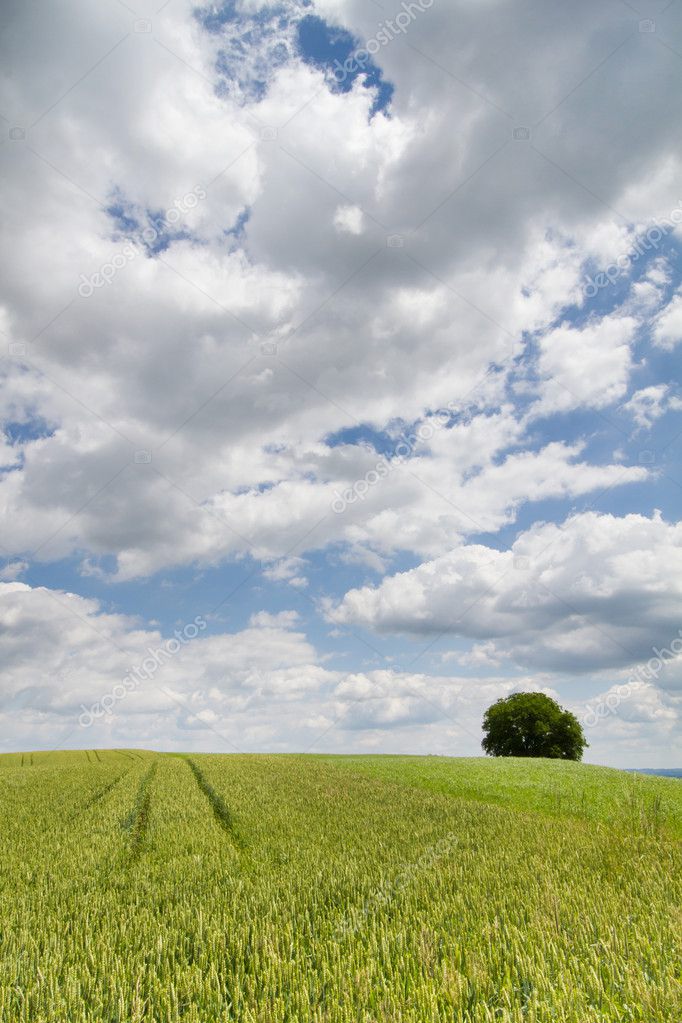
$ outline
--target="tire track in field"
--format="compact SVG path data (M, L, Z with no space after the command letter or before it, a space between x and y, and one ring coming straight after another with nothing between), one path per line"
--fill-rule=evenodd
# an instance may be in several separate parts
M131 768L128 768L115 777L114 779L95 792L93 796L69 819L68 823L71 823L79 818L108 795L130 772Z
M149 788L157 769L157 761L154 761L141 779L134 804L129 814L121 823L122 829L128 834L129 862L135 862L140 855L147 832L151 807L151 795Z
M198 786L209 802L214 816L218 824L229 837L237 849L242 851L246 848L246 844L236 824L233 814L221 796L217 793L193 759L187 757L187 763L192 771Z

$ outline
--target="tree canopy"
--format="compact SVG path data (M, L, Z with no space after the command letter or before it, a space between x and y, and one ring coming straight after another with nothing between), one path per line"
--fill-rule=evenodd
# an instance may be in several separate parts
M482 744L484 750L487 754L497 756L538 757L572 760L580 760L588 744L579 721L573 714L565 710L554 700L541 692L522 692L499 700L488 708L483 719L484 738Z

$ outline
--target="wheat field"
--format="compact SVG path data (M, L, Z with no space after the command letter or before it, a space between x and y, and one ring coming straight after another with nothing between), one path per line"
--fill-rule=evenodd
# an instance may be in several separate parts
M162 754L131 750L10 754L0 757L1 825L0 1023L251 1023L404 1021L408 1023L678 1023L682 1019L681 876L682 783L573 764L543 761L424 758Z

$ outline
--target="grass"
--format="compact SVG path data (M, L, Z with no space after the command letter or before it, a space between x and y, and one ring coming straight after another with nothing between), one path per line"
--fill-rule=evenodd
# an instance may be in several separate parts
M619 770L570 762L513 758L500 759L385 756L327 757L329 762L383 781L414 785L429 791L542 814L588 820L601 825L631 827L636 817L636 830L648 829L682 837L682 783L677 779L626 773Z
M678 1023L682 1017L680 822L682 818L682 783L571 764L541 761L450 760L441 758L200 755L181 757L130 750L0 756L0 1023L327 1023L441 1023Z

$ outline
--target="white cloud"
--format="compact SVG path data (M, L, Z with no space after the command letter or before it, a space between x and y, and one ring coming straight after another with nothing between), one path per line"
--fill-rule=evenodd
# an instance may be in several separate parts
M529 678L506 679L499 677L471 679L465 676L439 676L390 670L379 670L351 674L343 678L333 689L335 714L342 727L350 730L397 729L414 725L455 724L461 738L477 751L482 736L481 723L484 711L490 703L514 691L541 689L550 692L546 687Z
M682 699L679 695L662 690L653 685L642 686L631 691L623 698L621 685L614 685L587 702L572 708L586 725L585 730L589 744L588 759L597 763L606 761L630 768L635 763L639 766L676 766L679 762L679 736L682 723Z
M260 627L289 629L294 627L300 619L299 613L293 610L279 612L274 614L264 611L262 611L252 614L249 620L250 627Z
M358 235L362 233L364 225L364 216L361 209L357 206L339 206L334 215L334 223L338 230L349 234Z
M284 557L263 569L263 574L266 579L277 582L283 581L296 588L303 589L308 586L308 580L301 572L307 564L304 559L293 557Z
M602 409L615 402L625 394L632 365L631 345L638 323L632 316L610 316L589 323L580 330L565 323L539 339L538 369L541 397L532 410L533 415L543 415L584 407Z
M239 745L236 717L245 713L251 724L260 717L276 720L281 707L316 693L338 676L318 666L318 654L297 628L296 612L256 613L245 630L209 636L204 627L177 630L175 648L168 646L169 638L127 616L104 612L97 602L71 593L6 582L0 585L0 660L3 665L3 684L0 696L0 713L9 734L43 736L72 745L87 745L95 731L100 742L123 734L145 740L145 729L151 728L167 741L185 727L197 727L195 716L214 727L213 736L229 735ZM96 716L92 733L82 727L82 716L90 707L107 707L106 696L113 693L107 712ZM134 680L127 688L124 679Z
M682 340L682 294L676 294L669 303L659 314L654 324L653 335L654 343L662 349L670 351Z
M631 303L633 312L645 317L656 311L663 301L664 290L672 278L672 269L668 260L664 256L656 259L648 266L644 275L631 286Z
M0 581L5 582L11 582L16 580L25 572L28 567L28 563L24 561L13 561L8 563L0 569Z
M434 675L394 668L341 674L318 666L319 656L299 630L295 612L257 613L242 631L213 635L201 631L169 656L157 653L168 648L168 637L128 616L107 613L95 602L70 593L12 583L0 585L0 658L4 666L0 716L8 746L111 746L130 745L185 749L324 749L363 752L378 750L479 754L483 711L491 702L514 691L541 690L561 700L550 675ZM651 758L661 743L670 743L680 722L680 699L668 683L660 692L639 693L621 713L609 715L588 733L594 761L605 748L627 765L635 747L638 755ZM583 716L590 703L569 701L572 710ZM156 650L157 668L146 661ZM128 690L122 682L137 679Z
M655 645L665 645L677 632L682 595L682 526L633 514L621 518L589 512L570 517L563 525L539 524L519 536L507 552L479 545L461 545L447 554L411 570L385 579L380 585L349 591L338 606L328 608L329 619L338 624L363 625L382 632L434 635L460 635L483 643L488 656L509 658L519 665L546 670L584 672L646 660Z
M636 426L642 430L649 428L669 410L674 411L682 410L682 400L672 394L670 385L664 384L658 384L641 389L634 393L628 401L622 405L622 409L631 415Z
M630 367L631 317L612 317L579 331L568 326L544 333L565 304L576 299L583 260L601 247L612 215L570 180L575 160L582 160L581 182L609 203L655 180L651 206L669 212L676 175L654 176L671 119L647 120L647 145L634 157L631 145L620 147L607 179L593 159L595 123L579 114L608 95L625 109L647 107L648 95L593 82L573 94L575 79L603 60L626 26L619 15L590 14L587 37L558 6L550 37L567 58L547 60L546 31L527 10L495 5L496 30L519 58L525 99L543 108L571 93L534 141L560 168L513 140L503 113L517 91L516 79L485 48L490 11L457 8L467 43L442 49L451 13L429 9L409 27L422 50L472 86L442 85L447 74L397 40L382 50L381 61L395 89L391 118L369 114L375 95L358 81L349 93L332 92L319 69L303 64L295 53L295 22L308 8L288 3L280 41L259 3L248 7L254 24L227 22L210 34L185 3L171 4L153 19L151 34L131 32L133 17L115 5L91 13L74 0L62 15L26 26L21 11L11 26L13 85L5 84L6 106L19 124L33 124L27 143L7 141L5 305L9 339L28 342L28 371L10 368L6 382L13 402L38 411L57 426L52 436L21 445L22 463L0 484L0 506L13 552L39 547L39 557L115 555L121 579L196 560L214 564L246 549L240 532L265 556L282 556L324 513L339 477L325 474L335 456L320 449L326 436L359 420L384 429L396 416L412 422L451 400L490 390L489 363L501 363L498 392L524 331L539 332L545 412L579 404L599 407L622 396ZM387 509L358 508L350 537L347 522L332 518L318 539L382 548L394 508L405 518L405 542L421 551L442 549L441 536L463 528L442 504L402 496L394 485L385 489ZM90 298L78 298L77 284L119 253L125 231L105 209L110 202L143 221L199 185L207 194L181 220L190 237L174 236L157 258L141 252ZM320 4L319 11L367 39L377 27L361 4ZM67 95L74 67L98 59L121 40L108 57ZM497 529L528 496L521 491L489 516ZM636 58L624 49L604 64L603 75L617 75ZM138 448L153 452L151 467L129 465ZM489 419L474 436L485 462ZM261 340L277 345L277 355L261 354ZM302 467L312 451L314 483ZM360 469L365 454L357 445L352 457ZM404 247L386 245L397 234ZM533 477L531 491L547 487Z

